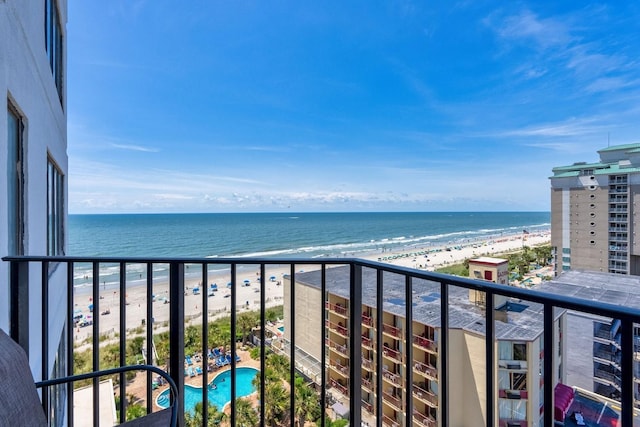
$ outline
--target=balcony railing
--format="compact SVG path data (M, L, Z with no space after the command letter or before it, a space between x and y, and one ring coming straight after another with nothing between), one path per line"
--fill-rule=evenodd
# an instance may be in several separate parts
M362 314L362 324L371 327L373 326L373 320L372 316L366 315L367 314Z
M372 344L372 340L367 337L363 336L361 337L362 341L362 346L365 348L371 349L373 348Z
M391 348L387 346L383 347L383 355L389 358L398 362L402 362L402 356L400 352Z
M80 343L91 351L90 369L104 368L104 339L110 339L116 348L113 364L120 366L127 364L128 338L137 335L150 344L159 332L167 335L168 343L157 360L153 351L145 352L146 361L166 368L180 390L184 389L186 321L190 319L202 338L195 342L204 356L209 353L209 298L205 290L196 296L198 312L185 312L186 276L197 270L201 284L210 283L210 271L224 267L229 273L228 310L230 333L225 348L231 373L229 384L232 395L236 395L237 347L231 337L242 337L244 324L238 319L247 306L239 294L242 282L239 271L250 265L253 275L258 269L260 280L254 286L257 290L251 302L258 312L257 344L260 354L267 354L267 268L284 268L289 272L283 284L291 302L296 300L296 291L302 284L295 281L301 265L308 272L311 266L320 271L319 294L325 298L329 289L328 272L334 267L346 267L348 303L344 325L319 322L318 347L323 347L328 328L350 337L346 349L350 361L362 361L362 315L364 282L373 292L377 307L384 307L384 295L391 289L402 292L404 302L413 300L413 294L426 284L436 287L439 294L438 333L438 425L450 425L449 411L458 410L448 382L450 372L449 359L452 350L449 335L450 292L457 288L477 290L486 293L486 306L477 310L482 311L485 335L495 337L496 316L493 304L494 296L501 295L542 305L543 353L541 379L544 408L541 425L553 425L554 356L559 349L554 334L554 307L620 320L620 369L612 379L620 386L620 426L633 426L634 362L634 324L640 324L640 310L562 295L548 293L356 259L291 259L225 258L181 259L57 257L5 257L9 264L10 334L30 355L36 380L47 380L52 374L53 362L50 356L55 355L61 330L67 345L64 364L68 373L76 372L74 343ZM347 380L337 381L331 369L318 369L313 378L320 385L318 401L322 409L328 407L330 387L348 397L350 425L361 425L364 413L362 382L365 372L358 363L349 363ZM415 318L413 304L404 304L404 327L397 342L402 353L390 348L384 348L382 313L374 314L374 366L383 366L384 357L406 358L402 373L403 378L415 370L413 322ZM290 304L285 320L288 342L280 349L289 359L288 381L292 385L298 372L308 372L309 354L303 353L298 342L303 328L294 304ZM374 409L390 405L403 414L402 424L411 426L424 419L414 411L414 398L402 399L387 392L383 375L376 375L371 383ZM93 304L93 321L81 329L74 324L75 297L74 272L78 265L85 266L88 287L85 291ZM495 365L486 362L486 381L482 395L486 396L482 424L497 425L496 401L498 394ZM132 275L145 286L144 298L140 302L146 323L134 317L132 307L127 305L127 293ZM166 269L166 291L161 297L164 304L154 297L155 273L160 264ZM148 402L146 411L156 411L152 376L144 378L142 401ZM259 364L257 399L265 403L266 357L260 357ZM125 422L128 379L121 376L117 393L123 405L118 422ZM67 390L65 417L73 427L75 391ZM288 393L287 419L293 424L296 419L296 393ZM497 357L494 340L486 339L484 360L495 361ZM238 425L236 403L232 398L228 412L229 425ZM91 397L94 409L100 406L100 388L94 382ZM107 337L102 323L115 317L119 319ZM257 405L259 425L266 425L265 405ZM323 301L317 305L318 319L326 319L328 309ZM318 366L329 367L327 352L321 351ZM45 389L41 397L45 406L52 404L52 395ZM207 384L214 376L205 368L200 377ZM63 328L53 327L61 312L66 323ZM184 414L184 395L180 394L178 406L182 420ZM378 414L377 425L395 421ZM207 410L201 413L203 427L209 423ZM115 281L103 282L105 268ZM94 425L99 425L99 412L93 411ZM100 298L104 287L109 287L108 298ZM201 401L207 399L207 387L203 387ZM109 307L112 314L101 316ZM318 425L326 425L323 417Z
M340 304L332 304L328 302L326 304L327 309L332 312L336 313L344 317L348 316L347 315L347 308L344 306Z
M434 427L437 425L437 421L433 418L427 416L419 412L414 410L414 425L423 426Z
M383 331L384 333L396 338L402 338L401 329L391 325L385 324L383 324Z
M384 379L393 384L399 387L402 386L402 377L398 374L389 371L385 368L383 368L383 375Z
M431 378L437 380L438 378L438 372L436 368L421 362L415 360L414 365L414 370Z
M346 345L342 345L335 342L327 338L326 342L329 347L338 353L346 357L348 357L348 350Z
M438 398L435 394L430 392L426 390L426 385L423 383L414 383L413 388L413 394L419 399L429 404L430 406L437 407L438 403Z
M382 418L383 424L384 426L389 427L400 427L400 422L394 419L389 416L385 415L384 414Z
M437 346L435 342L424 337L414 335L414 344L415 344L420 347L432 352L437 352Z
M349 367L344 365L333 362L330 362L330 365L332 368L340 373L345 376L348 376L349 372Z
M330 330L335 332L345 337L348 337L348 329L342 325L326 320L326 325Z

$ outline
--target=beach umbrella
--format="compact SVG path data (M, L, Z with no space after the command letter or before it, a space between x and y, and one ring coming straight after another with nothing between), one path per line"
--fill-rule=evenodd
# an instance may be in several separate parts
M270 276L270 281L275 281L276 280L276 276Z
M246 279L245 278L244 283L250 283L250 280Z

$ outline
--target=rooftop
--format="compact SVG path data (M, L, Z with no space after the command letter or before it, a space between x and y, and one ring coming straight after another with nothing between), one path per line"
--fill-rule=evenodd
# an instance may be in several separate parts
M574 297L633 308L640 307L640 295L638 291L640 284L640 277L636 276L599 272L576 270L570 270L563 273L557 277L536 287L537 290L554 294Z
M500 316L496 316L495 327L495 339L532 341L543 333L543 305L525 301L512 301L517 304L507 306L506 321L499 320ZM485 331L484 308L469 301L469 290L460 287L449 286L449 327L477 333L483 335ZM435 327L441 327L440 303L440 283L418 279L413 280L413 319L418 322ZM405 292L405 277L395 274L385 273L383 277L384 287L384 311L404 318L406 313ZM333 294L349 299L349 288L350 276L348 267L336 267L326 269L326 289ZM372 269L363 269L362 292L362 303L368 306L376 308L376 271ZM319 288L321 283L321 270L295 274L296 282ZM554 314L557 319L565 310L556 308Z

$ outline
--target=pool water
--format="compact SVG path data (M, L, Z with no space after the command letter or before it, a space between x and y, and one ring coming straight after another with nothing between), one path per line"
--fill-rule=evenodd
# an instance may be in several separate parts
M209 383L208 392L208 401L222 411L225 405L231 401L230 379L231 371L228 370L218 375ZM241 367L236 369L236 398L244 397L256 391L252 386L252 382L259 371L257 369L246 367ZM197 402L202 402L202 388L185 384L184 389L185 412L192 412ZM168 407L169 403L169 388L160 394L155 402L162 408Z

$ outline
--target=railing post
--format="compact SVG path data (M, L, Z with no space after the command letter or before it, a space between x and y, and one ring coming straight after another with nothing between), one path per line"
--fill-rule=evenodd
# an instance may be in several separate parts
M29 355L29 307L30 303L29 298L29 263L22 261L10 261L10 268L10 332L11 338L19 344L23 348L27 355Z
M634 381L633 368L634 364L633 331L633 322L629 319L621 319L621 347L622 355L621 366L622 370L621 375L621 402L622 406L621 415L621 423L622 427L629 427L633 426L634 420Z
M553 371L554 347L554 325L553 306L549 303L544 303L544 329L543 333L544 347L544 368L543 377L544 385L543 389L544 401L544 426L550 426L554 425L554 390L553 381L554 375Z
M414 364L413 355L413 304L412 300L413 290L413 278L407 275L405 278L405 317L406 321L405 328L405 333L406 345L405 350L406 364L405 379L406 401L406 418L405 423L409 426L413 426L413 374L412 369Z
M439 348L439 357L441 369L440 370L441 378L439 382L440 404L440 421L439 425L445 426L449 426L449 420L448 413L449 409L448 398L449 389L448 382L449 378L448 371L448 308L449 301L448 294L448 284L441 281L441 328L440 339L438 344Z
M169 281L170 311L169 321L170 327L169 331L170 347L169 372L177 386L179 393L177 405L178 417L178 423L181 427L184 423L184 351L184 264L180 262L175 261L170 263Z
M362 338L361 334L362 308L362 266L351 263L351 270L350 284L349 327L350 327L349 336L350 345L349 352L350 356L349 371L349 390L350 398L349 402L350 410L350 425L355 426L361 426L362 392L362 374L361 370L362 352Z
M495 420L495 404L496 400L494 374L495 360L495 339L494 316L494 293L487 291L485 292L486 310L486 332L485 336L486 390L486 425L491 427L496 425Z
M375 366L378 372L376 376L376 416L376 426L381 427L383 424L382 420L383 416L383 383L381 371L383 366L383 314L384 306L383 291L384 289L383 270L377 268L376 273L376 355Z

